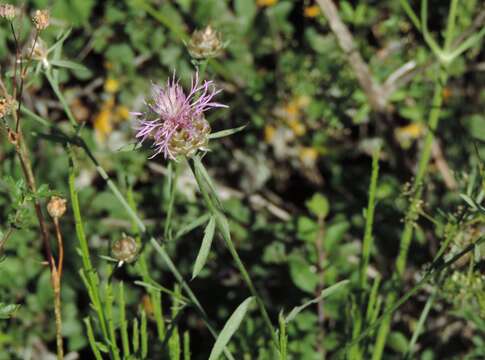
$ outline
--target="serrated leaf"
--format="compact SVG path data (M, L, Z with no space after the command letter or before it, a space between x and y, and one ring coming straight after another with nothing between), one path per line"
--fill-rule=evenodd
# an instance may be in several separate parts
M241 303L228 320L224 326L215 343L210 353L209 360L214 360L218 359L221 355L225 347L229 342L231 338L240 325L243 319L246 314L249 307L252 303L255 297L249 297Z
M300 306L293 308L289 314L285 319L286 324L291 321L302 311L309 306L318 302L326 298L331 295L345 285L349 284L349 280L343 280L323 290L317 298L311 300Z
M207 258L209 254L215 230L215 218L211 217L204 231L204 235L200 249L196 259L194 265L192 276L192 280L197 277L197 276L205 265Z

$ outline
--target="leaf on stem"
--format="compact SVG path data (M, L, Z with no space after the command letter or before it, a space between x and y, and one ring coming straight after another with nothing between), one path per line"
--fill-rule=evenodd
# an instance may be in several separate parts
M236 128L234 128L228 129L212 133L209 135L209 139L216 139L232 135L241 131L245 128L246 128L247 124L244 125Z
M215 218L211 217L204 231L204 235L200 249L196 259L194 265L192 276L192 280L197 277L200 272L205 264L210 251L211 246L214 235L215 229Z
M209 360L214 360L218 359L221 355L225 347L229 342L231 338L240 325L249 307L252 303L255 297L249 297L241 303L228 320L225 325L218 337L214 345L210 354Z
M288 323L294 319L299 313L309 306L318 302L328 297L337 291L341 288L349 283L349 280L343 280L323 290L317 298L311 300L300 306L293 308L289 314L285 319L285 322Z

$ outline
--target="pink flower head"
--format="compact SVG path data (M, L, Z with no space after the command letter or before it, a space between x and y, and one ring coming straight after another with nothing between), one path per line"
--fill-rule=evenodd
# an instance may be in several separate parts
M136 137L141 144L148 138L153 140L153 147L155 151L151 158L161 153L167 158L174 159L181 153L187 155L188 150L194 150L194 144L200 147L201 141L201 132L204 132L206 142L210 128L204 116L205 111L215 108L228 106L213 101L214 97L221 91L216 89L212 81L205 81L201 84L199 83L198 72L192 79L191 89L187 95L174 76L168 79L165 86L152 85L152 91L151 98L145 102L145 111L132 113L138 119L135 125ZM193 145L188 147L180 142Z

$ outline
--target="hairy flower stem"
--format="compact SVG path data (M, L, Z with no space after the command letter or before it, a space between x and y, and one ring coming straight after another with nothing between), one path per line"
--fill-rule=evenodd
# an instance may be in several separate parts
M440 117L443 99L443 88L447 79L447 75L446 70L440 67L437 76L431 110L428 125L428 130L424 142L418 165L417 173L412 186L412 196L408 210L405 216L405 224L400 243L400 250L396 262L396 269L394 274L395 290L389 293L386 299L387 309L393 308L398 297L398 284L402 279L406 266L409 247L412 240L415 223L419 215L420 206L423 188L423 183L428 167L435 133L437 129ZM377 337L373 353L372 360L380 360L381 358L389 331L393 313L391 311L383 320L379 328Z
M279 348L279 341L264 304L253 283L245 266L239 256L230 235L227 220L223 213L217 194L211 188L204 176L200 171L203 166L201 160L198 156L195 156L193 166L190 166L197 183L200 191L209 210L216 219L216 225L229 251L235 262L237 267L240 272L242 277L249 289L251 293L255 298L265 324L277 349Z

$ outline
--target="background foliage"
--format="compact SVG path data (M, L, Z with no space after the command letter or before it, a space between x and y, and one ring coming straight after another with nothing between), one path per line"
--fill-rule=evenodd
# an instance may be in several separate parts
M225 91L217 98L231 107L208 118L214 131L246 125L244 131L210 144L211 151L204 159L216 182L229 218L234 241L266 303L275 325L280 311L286 312L318 295L319 285L330 286L345 278L357 282L371 171L371 155L377 146L382 147L369 278L389 279L399 247L399 238L417 158L422 143L434 85L432 79L439 65L396 1L355 0L338 2L340 16L352 31L356 45L380 82L409 60L420 70L390 97L391 113L384 115L374 112L319 8L312 1L186 0L160 1L136 0L114 1L75 0L54 2L35 0L25 2L28 9L49 7L54 20L42 37L51 46L62 29L73 28L63 47L62 57L84 65L59 71L61 87L77 121L86 123L83 135L100 162L125 193L132 189L135 204L153 234L163 234L168 199L166 162L159 158L147 160L148 150L131 151L133 136L131 110L140 108L152 82L162 83L176 71L186 86L194 69L184 44L192 31L210 24L220 32L228 43L224 55L209 64L207 72ZM480 43L450 65L437 143L453 181L447 184L436 156L430 167L403 290L410 289L435 256L449 230L457 233L446 250L452 256L484 231L483 216L467 227L457 219L470 208L459 194L473 195L481 187L480 157L485 160L484 69L485 55ZM20 305L12 318L0 321L0 359L35 358L54 349L53 296L33 214L13 148L2 133L0 152L0 233L13 223L16 229L6 245L0 265L0 303ZM473 265L460 264L447 274L428 316L414 356L421 359L481 358L485 356L485 282L483 274L483 251L475 250ZM152 303L145 288L134 283L139 277L133 265L126 265L110 275L110 244L124 233L135 235L131 221L84 154L75 149L79 171L76 179L88 242L101 279L123 280L129 318L146 311L150 339L156 339ZM220 239L216 237L206 267L190 285L219 329L234 310L249 294ZM88 295L78 273L81 266L72 212L60 222L65 240L66 262L62 286L64 334L67 350L91 359L83 318L90 312ZM36 195L45 198L55 192L68 198L68 158L62 146L37 136L44 128L31 119L24 122L37 179L46 186ZM353 308L356 294L347 286L326 299L323 346L331 354L352 339ZM436 286L429 284L397 311L384 358L399 358L405 353L423 307ZM315 304L302 311L287 327L290 359L321 359L316 349L319 322ZM240 359L271 358L259 313L251 311L230 343ZM178 180L173 227L175 234L205 213L189 169L182 169ZM46 82L39 76L30 83L25 98L26 107L64 128L68 121ZM213 340L197 313L188 307L179 318L176 332L190 332L192 358L207 359ZM203 236L202 226L167 244L178 269L188 280ZM148 246L144 248L152 279L173 290L175 282L165 265ZM430 0L430 30L439 37L445 25L449 2ZM463 32L484 7L478 0L461 1L457 27ZM3 69L10 63L13 45L6 25L0 29L0 55ZM177 303L169 296L162 294L164 313L169 320L177 311ZM321 235L324 255L323 275L319 273L316 241ZM163 345L150 342L152 359ZM390 283L382 282L379 299L389 290Z

